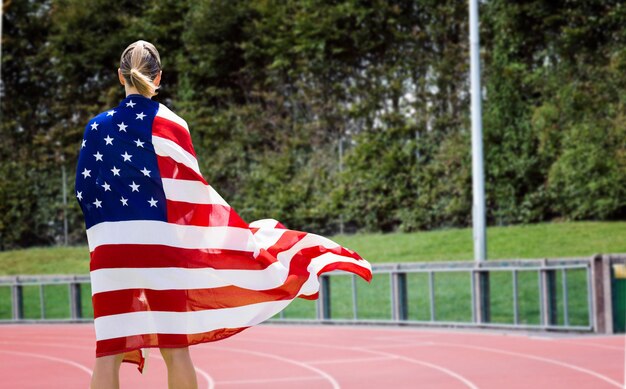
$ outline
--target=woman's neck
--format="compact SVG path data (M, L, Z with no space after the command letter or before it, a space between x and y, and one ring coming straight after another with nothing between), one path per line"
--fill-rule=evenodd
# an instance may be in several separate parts
M136 88L130 85L126 84L124 85L125 89L126 97L133 94L141 94ZM152 97L147 97L150 98Z

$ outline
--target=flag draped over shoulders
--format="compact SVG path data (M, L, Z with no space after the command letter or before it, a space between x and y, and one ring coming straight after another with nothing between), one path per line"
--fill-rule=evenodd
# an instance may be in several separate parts
M137 363L141 372L145 361L141 349L152 347L185 347L193 344L223 339L270 318L283 309L296 297L316 299L319 291L318 275L333 270L342 270L354 273L369 281L372 277L370 264L355 252L319 235L287 229L276 220L266 219L247 224L201 175L187 123L164 105L136 93L128 96L118 106L91 119L85 129L76 172L76 197L84 214L90 255L90 271L96 335L96 357L124 353L124 361Z

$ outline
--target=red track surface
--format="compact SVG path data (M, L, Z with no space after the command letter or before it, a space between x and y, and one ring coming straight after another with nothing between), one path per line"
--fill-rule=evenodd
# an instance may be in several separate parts
M372 327L296 326L258 326L221 342L191 346L191 353L197 369L200 388L360 388L560 388L624 388L625 336L562 336L509 334L489 332L470 332ZM95 336L92 325L2 325L0 329L0 388L87 388L94 359ZM139 374L134 365L123 363L121 371L122 388L167 388L165 366L157 350L151 350L145 375Z

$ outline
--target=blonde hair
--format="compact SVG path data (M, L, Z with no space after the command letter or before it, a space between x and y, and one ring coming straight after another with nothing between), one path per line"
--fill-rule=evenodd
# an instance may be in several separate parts
M138 90L140 94L149 97L155 96L159 87L155 86L153 81L161 70L161 62L159 54L157 50L153 44L142 40L138 40L127 47L121 55L120 64L121 72L125 80Z

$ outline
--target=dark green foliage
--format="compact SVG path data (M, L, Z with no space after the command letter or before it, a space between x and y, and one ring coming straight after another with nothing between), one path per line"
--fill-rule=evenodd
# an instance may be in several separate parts
M626 192L622 183L626 178L624 155L626 151L624 113L624 53L626 13L619 1L549 2L536 0L513 4L505 1L493 1L486 9L485 17L490 27L488 34L492 49L487 56L486 67L485 144L498 147L486 148L487 177L493 184L487 186L491 217L496 223L503 224L544 220L554 217L603 220L624 217L626 210Z
M471 222L471 170L468 77L469 66L468 11L466 2L422 0L195 1L14 0L6 3L3 16L0 169L0 249L61 242L62 228L61 167L67 169L70 195L67 212L72 243L85 240L81 215L72 196L74 169L84 123L92 116L115 105L125 96L115 74L123 48L138 38L151 41L160 49L164 70L162 88L156 98L188 120L203 174L246 221L272 216L291 228L326 233L337 232L342 219L347 230L400 231L468 226ZM535 0L516 2L493 0L481 4L481 34L484 92L484 137L488 223L502 225L560 219L623 219L626 215L626 38L626 8L617 0L597 0L582 2ZM345 150L341 162L337 151L340 137Z

